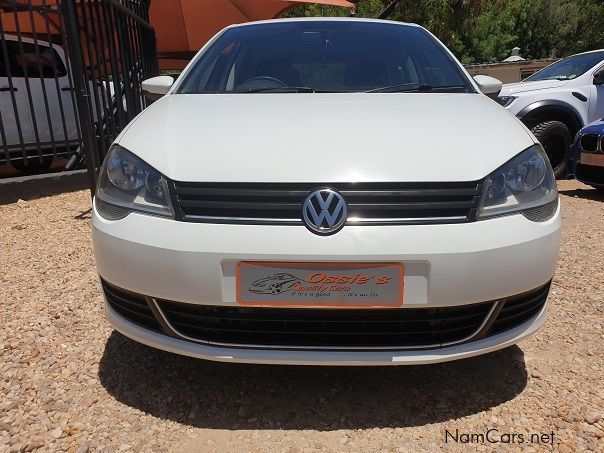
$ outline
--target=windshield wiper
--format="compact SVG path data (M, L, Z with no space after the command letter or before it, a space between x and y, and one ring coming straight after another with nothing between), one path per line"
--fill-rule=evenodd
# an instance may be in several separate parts
M427 84L411 83L413 84L404 84L382 87L366 91L366 93L385 93L408 92L468 92L466 85L452 85L434 86Z
M281 93L313 93L315 92L314 88L302 86L298 87L292 86L285 86L283 87L267 87L251 88L247 90L237 90L232 92L237 93L260 93L264 92Z

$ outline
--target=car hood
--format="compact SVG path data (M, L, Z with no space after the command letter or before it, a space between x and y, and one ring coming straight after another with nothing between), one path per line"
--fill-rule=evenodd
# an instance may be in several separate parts
M535 81L523 82L507 84L503 85L500 96L507 96L512 95L518 93L563 87L568 83L568 81L554 80L544 80L542 81Z
M140 114L121 135L118 142L173 180L183 181L234 182L330 182L471 181L481 179L514 156L534 143L531 135L514 117L493 101L480 94L410 93L384 94L347 93L343 94L287 94L167 95Z
M604 134L604 118L601 119L596 121L586 126L581 130L581 134Z

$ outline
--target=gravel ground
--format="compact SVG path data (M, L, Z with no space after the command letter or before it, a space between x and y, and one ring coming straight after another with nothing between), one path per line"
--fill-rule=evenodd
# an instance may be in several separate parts
M142 346L111 330L105 320L91 251L89 195L79 184L65 183L68 193L60 193L55 184L35 183L26 194L23 187L0 186L0 451L200 451L366 451L463 450L469 446L446 437L447 431L463 440L491 429L496 438L516 443L473 443L471 449L505 451L510 449L575 451L580 450L604 451L604 327L604 195L574 181L560 182L565 223L559 266L551 294L548 323L538 334L517 346L482 357L440 365L380 368L326 368L235 365L206 362L173 355ZM553 435L553 443L529 443L529 434Z

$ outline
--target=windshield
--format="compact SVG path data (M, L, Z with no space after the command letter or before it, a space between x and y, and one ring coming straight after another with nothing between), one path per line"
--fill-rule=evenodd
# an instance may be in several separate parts
M593 52L595 53L584 54L572 56L559 61L545 68L524 80L526 82L548 80L569 80L577 78L604 60L604 52Z
M186 74L177 92L186 94L207 93L300 92L417 91L475 91L461 69L440 44L420 27L393 24L350 21L293 21L287 22L250 25L228 29L209 47Z

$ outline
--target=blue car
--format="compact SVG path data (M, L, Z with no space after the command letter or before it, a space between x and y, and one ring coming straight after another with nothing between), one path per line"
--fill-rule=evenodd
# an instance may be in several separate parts
M599 190L604 190L604 118L582 128L578 133L571 151L568 163L569 176L573 176L578 180Z

